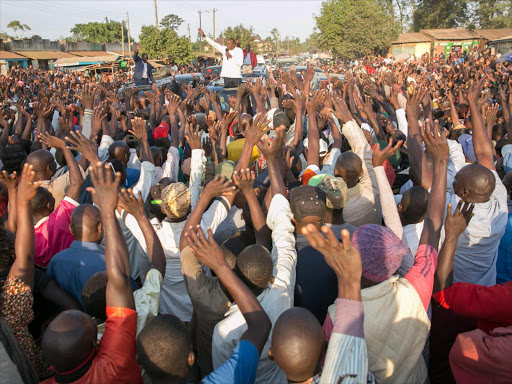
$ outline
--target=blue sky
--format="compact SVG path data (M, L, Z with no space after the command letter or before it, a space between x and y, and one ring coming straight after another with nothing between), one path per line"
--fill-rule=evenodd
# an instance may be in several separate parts
M318 14L321 4L321 0L290 0L192 1L157 0L158 14L159 19L170 13L176 14L185 20L179 30L180 34L187 34L187 23L189 23L192 39L196 37L199 24L198 11L211 11L202 15L203 30L208 34L212 34L212 8L216 9L216 36L226 27L241 24L254 27L255 31L264 38L270 35L270 31L275 27L279 30L282 37L294 36L304 40L313 30L315 24L313 15ZM88 0L0 0L0 31L12 34L6 27L11 20L17 20L31 27L31 31L26 32L25 36L36 34L45 38L56 39L70 35L70 30L76 23L86 23L90 21L102 21L105 16L118 21L126 17L126 12L129 11L131 35L137 39L142 25L154 24L155 20L153 0Z

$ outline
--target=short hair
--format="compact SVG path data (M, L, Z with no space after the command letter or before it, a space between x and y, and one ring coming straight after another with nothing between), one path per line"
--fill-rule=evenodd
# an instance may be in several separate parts
M236 263L236 270L238 275L253 292L256 296L265 290L272 277L273 269L273 263L272 258L268 250L264 247L256 244L247 247L238 255Z
M159 315L152 319L142 330L139 334L136 341L137 353L137 359L139 363L152 380L165 380L171 377L181 377L186 370L188 357L192 349L192 343L188 330L180 320L174 315L167 314L165 315Z
M235 39L233 38L228 38L227 42L228 40L228 42L231 41L234 43L235 43Z
M420 186L413 186L413 187L405 191L402 197L402 214L406 216L409 222L413 223L417 223L421 222L424 218L426 214L428 205L429 196L429 192L424 188Z
M48 205L53 199L54 201L52 194L47 189L42 187L38 187L35 197L31 200L30 204L34 215L37 215L44 212L48 209Z
M1 160L5 170L10 174L16 171L19 175L21 172L22 166L26 159L27 155L24 149L19 145L15 145L11 146L7 146L2 153Z
M94 274L86 283L82 290L81 296L83 305L85 312L96 319L98 324L106 322L106 286L108 281L108 277L105 271L101 271Z

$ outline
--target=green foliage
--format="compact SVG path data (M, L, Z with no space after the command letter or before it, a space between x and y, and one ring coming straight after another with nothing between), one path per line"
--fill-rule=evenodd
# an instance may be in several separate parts
M167 58L172 60L178 64L185 64L190 62L194 57L190 41L184 36L179 36L172 28L164 28L159 30L154 26L142 26L139 37L141 48L141 53L147 53L150 59L162 59Z
M241 24L240 24L233 27L229 27L224 30L223 33L224 38L227 39L232 38L240 41L240 45L243 49L247 44L251 44L253 35L258 38L260 37L254 35L253 27L246 28ZM251 46L252 50L257 51L257 50L253 43Z
M393 11L391 3L375 0L329 0L322 3L320 15L316 17L316 24L319 31L319 48L330 51L335 55L345 58L354 58L358 56L374 53L388 48L391 42L397 37L398 31L393 16Z
M474 5L475 13L475 18L479 27L482 28L512 28L512 0L477 0Z
M422 29L453 28L460 27L464 27L468 21L468 0L419 0L417 3L412 15L413 23L412 27L414 31L418 31Z
M162 28L167 28L175 30L177 30L184 21L182 18L174 14L170 14L161 19L160 24Z
M86 24L76 24L74 28L71 31L73 39L80 41L80 40L84 40L97 43L120 42L122 37L121 30L121 23L116 21L105 18L105 22L90 22ZM123 22L124 35L125 39L128 40L128 35L126 27Z
M17 20L13 20L7 24L7 28L11 29L13 30L16 37L17 38L19 37L18 32L19 30L23 36L23 33L26 31L32 30L31 29L28 25L24 24Z

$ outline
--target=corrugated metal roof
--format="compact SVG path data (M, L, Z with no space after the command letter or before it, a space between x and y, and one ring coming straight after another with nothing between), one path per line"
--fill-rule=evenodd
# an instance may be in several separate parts
M475 29L474 32L481 36L483 38L487 40L495 40L503 38L512 35L512 28L504 28L500 29Z
M428 36L423 33L419 32L410 32L406 33L400 33L396 40L391 43L394 44L413 43L418 42L426 42L431 41L431 37Z
M108 63L116 61L119 56L117 55L107 55L105 56L98 56L84 57L76 56L69 58L61 58L55 61L55 66L73 66L93 64L106 62Z
M421 32L431 36L437 40L459 40L474 39L478 39L479 35L472 31L461 28L454 28L450 29L429 29L421 30Z
M11 52L7 51L0 51L0 59L14 59L27 60L27 58L16 54L16 53Z
M70 54L83 57L103 56L105 56L109 55L109 53L105 51L68 51Z
M17 50L16 53L22 56L28 57L28 58L36 60L53 60L61 58L65 58L76 57L76 56L64 52L58 51L50 51L52 50L46 51L45 50L39 51L23 51Z

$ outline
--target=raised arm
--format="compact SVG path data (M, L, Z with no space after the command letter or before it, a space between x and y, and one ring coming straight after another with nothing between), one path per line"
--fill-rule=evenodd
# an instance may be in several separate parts
M419 124L420 111L419 107L424 96L427 91L427 88L416 88L411 97L407 100L406 115L407 113L408 128L407 145L410 162L410 171L419 184L428 191L431 188L433 175L431 170L428 168L426 156L423 149Z
M237 188L241 190L246 198L249 207L252 224L255 232L256 244L260 244L269 249L271 246L270 232L265 220L265 216L263 212L253 187L255 179L255 173L249 169L244 169L246 170L236 171L233 175L233 182Z
M231 181L222 176L216 175L214 179L209 182L205 187L196 206L192 211L186 222L180 238L180 250L183 250L188 244L185 235L188 230L197 226L200 225L203 214L208 208L212 200L218 197L232 194L236 187L231 185Z
M254 118L251 126L246 129L243 133L245 140L241 155L239 160L236 166L236 170L247 169L250 165L250 161L252 154L253 148L267 131L270 120L266 120L264 115L257 114Z
M475 155L478 163L491 170L495 170L493 158L493 148L491 139L487 133L482 115L478 104L478 100L481 94L482 87L487 78L484 76L475 84L470 84L468 91L468 100L471 113L473 144Z
M217 50L222 53L225 53L226 49L226 47L216 42L207 36L206 35L200 27L198 30L200 35L204 38L207 43Z
M285 130L284 127L275 129L276 136L272 142L268 138L262 142L258 142L258 147L265 157L267 162L267 166L270 179L271 189L271 194L272 198L275 194L280 194L284 197L286 197L286 190L282 176L279 170L278 158L280 154L285 141Z
M17 232L15 242L15 260L10 269L9 274L20 279L33 290L34 286L34 275L35 267L34 254L35 240L32 210L30 202L36 196L38 187L42 184L40 181L34 182L34 174L32 165L25 163L23 169L21 177L18 185L17 198Z
M257 349L260 355L268 338L272 325L267 315L254 295L250 290L237 276L231 269L225 259L222 250L213 238L212 230L208 228L208 240L204 235L200 227L198 226L193 230L187 232L188 242L194 253L199 260L213 271L235 301L247 324L247 329L241 337L241 340L246 340L252 343Z
M315 93L313 98L307 103L306 107L308 118L308 143L307 164L310 165L314 164L315 165L320 166L319 151L319 144L320 134L318 129L316 113L317 109L321 103L325 100L326 95L324 90L320 90Z
M433 294L447 288L453 284L453 265L454 257L459 237L466 228L473 214L474 204L466 203L464 207L462 199L458 204L454 213L452 213L452 208L451 204L448 204L447 213L445 224L445 238L438 257L438 265L435 273Z
M144 237L148 256L152 263L152 267L156 269L164 276L165 274L166 263L165 256L161 243L158 237L145 212L144 203L140 192L138 193L138 200L130 189L127 190L123 188L120 192L118 206L133 216L136 220L141 230Z
M15 170L10 176L5 170L0 173L0 182L4 185L7 190L8 194L8 230L15 235L17 226L16 222L17 214L17 188L16 186L17 174Z
M76 201L79 199L80 194L83 182L83 178L81 172L77 163L72 153L68 148L63 140L55 136L51 136L46 132L38 137L42 143L54 148L62 151L69 169L69 177L70 183L68 187L65 195Z
M115 214L118 200L118 191L122 174L117 173L114 180L110 165L99 162L94 167L90 166L89 171L93 187L86 188L92 195L94 203L100 210L101 221L104 231L106 240L105 251L105 260L108 279L106 290L106 301L107 307L119 307L131 309L135 309L133 295L130 280L130 269L127 246Z

